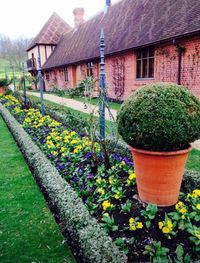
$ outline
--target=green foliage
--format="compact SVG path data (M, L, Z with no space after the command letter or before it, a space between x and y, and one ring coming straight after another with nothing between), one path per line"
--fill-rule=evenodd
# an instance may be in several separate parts
M38 76L26 75L26 79L29 83L37 85L39 81L39 80Z
M187 160L187 164L186 165L187 169L192 170L198 171L200 174L200 150L195 149L195 147L193 147L192 151L191 151Z
M183 180L182 183L181 190L184 192L192 192L192 190L198 188L199 190L200 186L200 173L196 172L197 171L192 171L186 170L184 174Z
M74 88L76 89L72 89L68 90L68 93L72 98L76 96L80 96L80 97L84 96L88 96L92 92L96 81L91 77L87 77L87 78L78 83L78 85Z
M158 212L158 208L157 205L153 204L148 204L146 208L146 209L141 211L141 215L145 218L145 223L147 228L149 228L151 225L151 219L152 221L155 217L157 212Z
M131 211L132 203L130 200L127 200L126 203L121 205L121 209L124 214L125 212L125 214L130 212Z
M169 261L168 257L169 249L161 246L161 242L160 241L158 242L154 241L150 244L145 246L145 251L142 253L145 255L149 255L150 257L150 262L157 263L168 263Z
M184 250L183 246L179 245L178 245L175 252L176 254L175 263L180 263L184 262L185 263L189 263L191 262L191 258L190 258L189 254L184 255L185 253L184 254Z
M0 79L0 87L7 87L9 84L10 86L10 84L12 81L8 79L4 78Z
M200 103L198 99L188 91L185 87L177 85L173 83L154 83L146 86L136 91L133 95L128 98L121 108L118 115L118 130L122 137L130 146L142 149L154 151L170 151L183 149L189 146L187 145L200 137Z
M58 209L58 212L63 221L64 227L68 231L70 236L74 241L79 243L80 248L83 255L83 262L98 263L127 263L127 258L124 253L120 252L119 250L97 221L89 215L88 211L81 200L70 186L60 175L56 169L34 143L29 136L9 112L0 105L0 112L3 116L12 133L31 166L36 177L47 192L50 199Z
M52 91L52 93L53 93L60 97L64 97L65 93L65 91L64 90L57 87L54 87Z
M192 235L189 238L193 243L195 246L194 248L193 246L193 250L197 253L200 253L200 227L197 227L193 225L190 225L189 230L188 228L188 232Z
M115 223L113 216L111 216L107 213L106 212L103 216L102 222L103 220L104 224L103 225L105 229L109 232L111 231L112 232L116 231L117 229L118 231L118 227Z
M122 251L126 254L128 253L128 247L127 247L125 238L124 238L118 237L120 238L116 238L115 243L118 247L119 246Z

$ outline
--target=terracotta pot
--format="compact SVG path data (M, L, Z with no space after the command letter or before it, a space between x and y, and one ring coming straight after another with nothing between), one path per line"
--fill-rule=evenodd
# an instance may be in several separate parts
M5 94L5 88L4 87L0 87L0 94Z
M154 152L131 148L131 150L133 157L136 176L137 185L139 196L141 200L147 203L157 204L159 206L170 206L175 204L178 200L179 194L185 166L188 155L192 147L191 146L187 149L178 151L168 152Z

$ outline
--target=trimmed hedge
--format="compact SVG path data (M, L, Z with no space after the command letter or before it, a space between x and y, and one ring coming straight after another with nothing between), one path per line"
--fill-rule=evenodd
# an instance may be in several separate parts
M67 182L61 177L56 169L45 156L11 114L0 103L0 112L11 131L14 137L18 143L23 153L26 157L33 170L35 175L39 180L44 188L47 192L52 203L56 206L66 228L69 233L71 238L79 244L83 258L83 262L96 263L127 263L127 258L125 254L119 251L118 247L113 243L111 238L107 234L101 226L95 219L91 217L88 211L81 200Z
M184 192L188 192L188 193L193 191L195 189L200 189L200 173L199 173L195 171L190 170L186 170L184 174L183 180L182 183L181 190Z

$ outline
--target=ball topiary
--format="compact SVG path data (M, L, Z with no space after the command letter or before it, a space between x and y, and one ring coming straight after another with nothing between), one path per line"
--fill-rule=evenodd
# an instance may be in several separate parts
M199 138L200 138L200 101L184 87L173 83L154 83L146 86L136 91L123 103L117 116L118 128L119 133L128 144L133 147L145 150L156 151L173 151L183 149L188 147L190 143Z

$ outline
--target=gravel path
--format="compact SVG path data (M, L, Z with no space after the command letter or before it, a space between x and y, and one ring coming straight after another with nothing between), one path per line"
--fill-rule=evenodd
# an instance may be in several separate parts
M200 150L200 140L195 141L192 145L193 147L194 148L198 150Z
M99 116L98 107L95 106L90 104L89 104L87 108L86 105L82 102L80 102L76 100L67 98L63 98L55 95L49 94L44 94L44 99L48 100L52 102L57 103L82 112L89 114L90 113L94 110L95 115L98 116ZM110 109L111 113L114 119L115 120L116 120L117 112L116 110ZM106 120L110 121L111 119L108 111L106 108L105 116ZM40 95L39 93L27 92L28 95L32 95L35 96L40 97Z
M49 94L44 94L44 99L60 104L71 108L88 114L89 113L94 109L95 111L95 115L98 116L99 116L98 110L97 106L95 110L95 106L90 104L88 107L89 108L86 108L84 103L79 101L67 98L63 98L55 95ZM192 146L197 149L200 150L200 140L193 142ZM113 115L114 120L116 120L117 112L116 110L111 109L112 117ZM27 92L28 95L31 95L39 97L40 95L39 93ZM111 120L108 110L106 108L106 120Z

